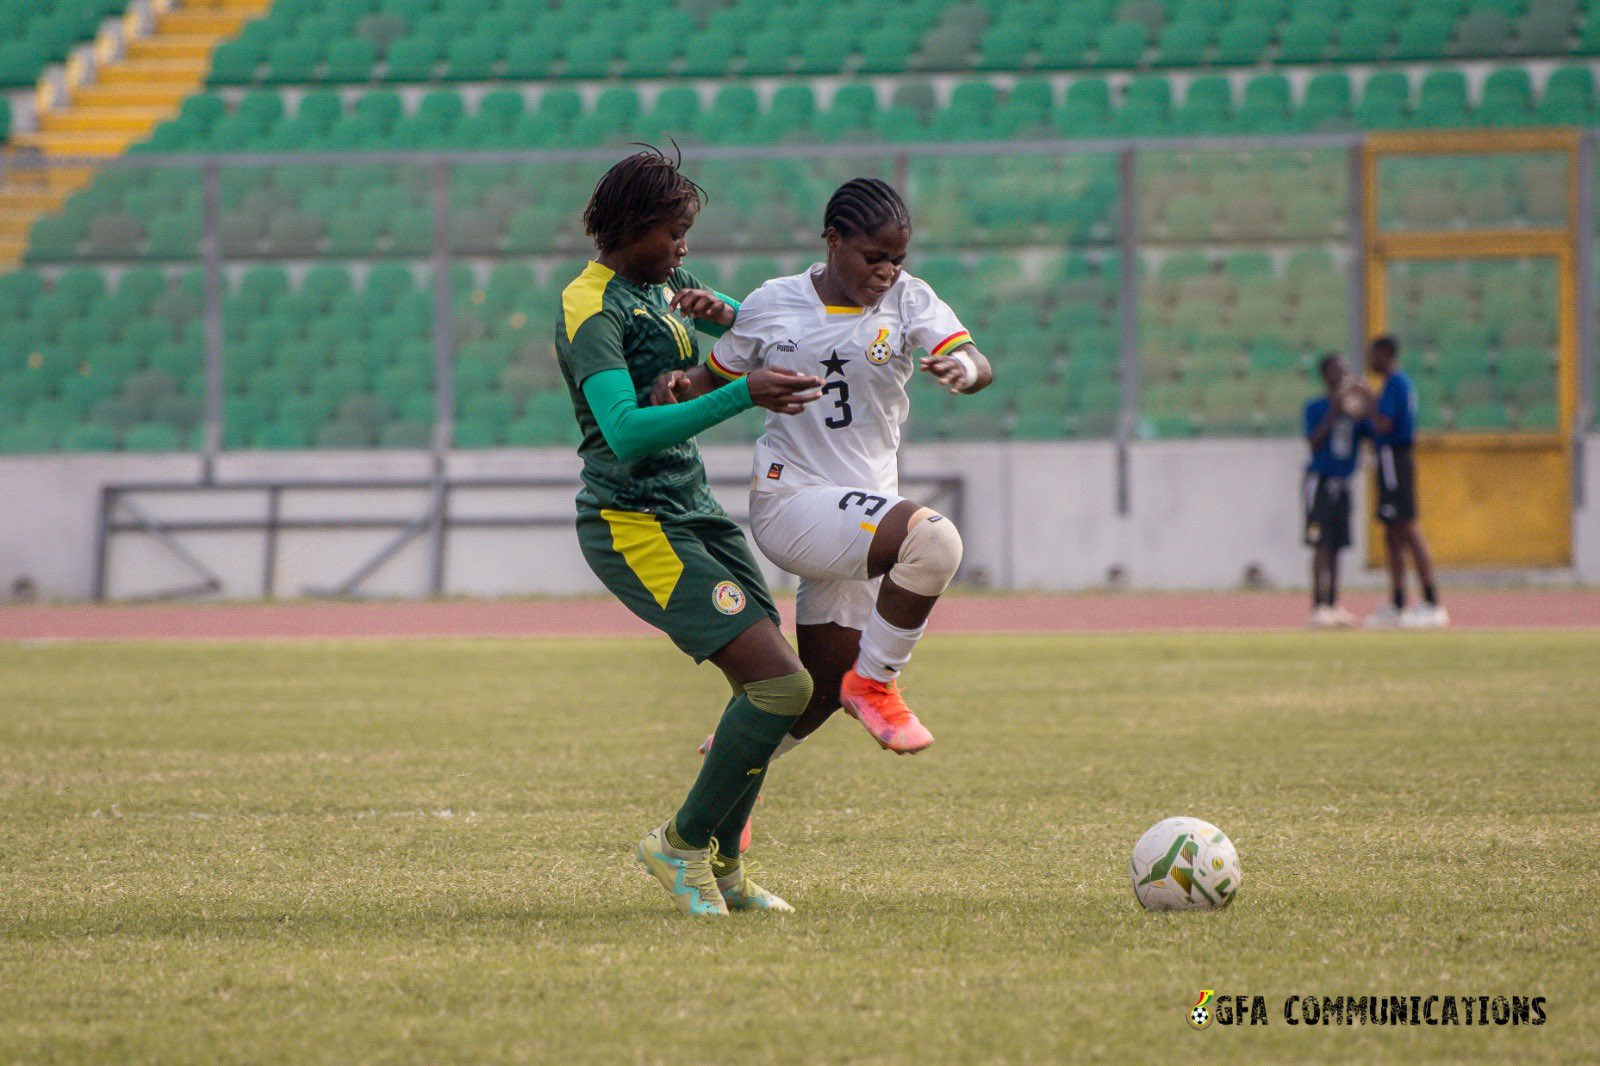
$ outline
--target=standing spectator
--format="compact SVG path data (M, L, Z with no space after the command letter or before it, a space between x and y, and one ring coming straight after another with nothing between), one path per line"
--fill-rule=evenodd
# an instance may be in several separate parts
M1357 465L1360 440L1373 434L1370 422L1357 416L1366 408L1344 361L1330 353L1321 359L1319 368L1327 393L1308 401L1304 409L1304 431L1312 454L1302 483L1305 512L1304 542L1313 549L1312 568L1313 606L1309 623L1312 628L1344 628L1354 625L1356 617L1338 604L1339 553L1350 545L1350 479Z
M1418 524L1413 448L1417 405L1416 392L1407 375L1398 369L1398 346L1393 337L1385 335L1373 339L1367 353L1367 369L1384 380L1377 397L1363 390L1370 403L1379 490L1378 516L1384 527L1387 564L1391 581L1391 602L1367 618L1369 628L1439 628L1448 624L1448 613L1438 602L1431 554ZM1405 556L1409 553L1421 587L1423 602L1406 609Z

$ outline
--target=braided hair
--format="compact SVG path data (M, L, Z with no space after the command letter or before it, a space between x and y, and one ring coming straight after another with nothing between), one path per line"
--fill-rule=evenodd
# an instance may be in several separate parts
M600 252L607 253L625 245L644 232L686 214L693 215L702 208L707 198L704 189L681 172L681 152L674 159L652 145L639 145L643 150L630 155L613 165L598 182L583 214L585 233L593 238Z
M912 227L909 211L899 194L886 182L875 178L859 177L847 181L835 191L826 205L824 217L824 237L830 227L843 237L872 234L886 225L895 224L909 231Z

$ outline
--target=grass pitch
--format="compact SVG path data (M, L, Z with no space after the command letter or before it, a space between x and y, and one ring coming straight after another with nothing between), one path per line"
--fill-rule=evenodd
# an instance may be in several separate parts
M1599 634L1453 634L930 638L907 676L910 698L940 739L925 756L891 758L842 716L774 769L751 855L800 913L697 923L677 916L631 858L636 838L675 809L726 694L712 668L693 669L664 640L0 647L0 1061L290 1061L1034 1061L1183 1058L1600 1061L1594 844L1600 804ZM1238 843L1246 879L1235 906L1219 914L1146 915L1133 904L1125 865L1133 840L1157 819L1182 812L1216 821ZM1281 1003L1287 995L1544 995L1549 1021L1539 1028L1313 1027L1285 1025ZM1269 1025L1189 1031L1184 1020L1200 989L1266 996Z

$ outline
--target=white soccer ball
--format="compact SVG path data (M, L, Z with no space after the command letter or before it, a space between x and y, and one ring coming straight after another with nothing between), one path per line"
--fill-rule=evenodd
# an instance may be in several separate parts
M1227 906L1237 893L1243 878L1236 849L1227 836L1215 826L1198 818L1176 817L1163 820L1147 831L1134 846L1131 862L1131 878L1135 896L1143 907L1152 910L1217 909Z

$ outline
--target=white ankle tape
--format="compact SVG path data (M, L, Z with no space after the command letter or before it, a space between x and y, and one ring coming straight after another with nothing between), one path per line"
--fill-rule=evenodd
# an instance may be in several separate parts
M925 596L937 596L943 593L957 572L962 558L963 548L961 537L954 524L942 515L932 514L911 526L900 549L899 558L889 571L889 575L895 585L912 593Z

